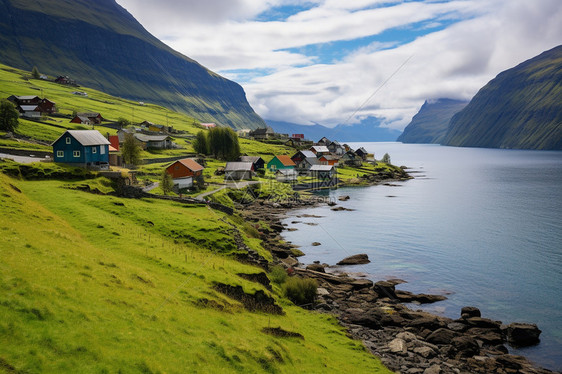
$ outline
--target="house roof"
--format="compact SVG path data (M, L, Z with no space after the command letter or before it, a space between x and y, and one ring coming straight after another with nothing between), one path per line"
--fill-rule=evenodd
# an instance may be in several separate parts
M83 116L77 116L74 118L79 118L82 123L89 123L90 121L91 120L87 117Z
M20 105L20 107L23 111L27 112L32 111L39 111L39 109L38 105Z
M100 113L95 112L86 112L82 113L77 113L77 116L82 117L94 118L99 116L100 118L102 117Z
M240 159L241 162L248 162L255 163L261 159L261 157L259 156L241 156Z
M360 148L356 150L356 153L362 152L360 153L368 154L368 152L362 147L360 147Z
M333 165L314 165L308 170L313 171L329 171L335 168L334 167Z
M298 174L298 172L294 169L279 169L274 173L277 174L281 174L285 176L297 176Z
M95 130L68 130L60 136L56 141L52 143L53 146L56 142L67 134L71 135L74 139L84 146L105 145L109 145L110 143L99 131Z
M324 158L326 160L339 160L339 157L333 156L335 155L327 154L328 155L324 155L318 158L320 159Z
M316 158L316 156L312 151L308 150L304 150L300 151L304 156L306 158Z
M19 100L28 100L37 99L35 98L40 99L38 96L31 95L28 95L26 96L16 96L15 98Z
M186 159L182 159L177 161L175 161L180 163L189 169L194 172L203 170L205 168L199 164L195 161L191 159L187 158Z
M216 124L214 123L201 123L200 125L207 128L212 128L216 127Z
M144 143L144 142L157 141L164 141L170 137L166 135L149 135L138 133L134 133L134 137L138 140Z
M325 146L314 146L310 148L313 149L317 152L324 153L329 153L329 149Z
M234 171L252 171L253 166L253 162L227 162L225 168L225 172Z
M296 166L296 164L294 162L289 156L285 155L276 155L278 156L274 156L275 159L275 157L285 166Z

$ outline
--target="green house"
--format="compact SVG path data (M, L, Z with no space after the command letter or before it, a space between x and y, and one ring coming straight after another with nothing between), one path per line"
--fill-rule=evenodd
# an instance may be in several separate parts
M285 169L293 169L297 166L296 165L293 160L289 156L285 155L276 155L278 156L274 156L272 160L268 162L267 167L270 171L273 171Z

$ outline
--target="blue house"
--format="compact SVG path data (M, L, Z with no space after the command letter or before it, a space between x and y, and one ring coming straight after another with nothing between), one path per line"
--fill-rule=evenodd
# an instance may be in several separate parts
M109 154L109 147L110 143L98 130L68 130L52 144L54 157L55 162L65 163L80 166L103 169L108 168Z

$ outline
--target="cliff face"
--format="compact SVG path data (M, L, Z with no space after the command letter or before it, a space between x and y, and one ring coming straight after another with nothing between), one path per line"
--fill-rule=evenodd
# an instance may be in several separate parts
M196 62L171 49L149 33L125 10L113 0L42 0L33 2L21 0L0 0L0 61L5 64L28 70L37 65L40 72L51 75L69 75L80 84L104 91L110 94L135 100L156 103L188 114L203 122L215 122L237 128L251 128L264 127L265 123L254 111L247 101L241 86L210 71Z
M431 101L426 101L401 134L396 141L404 143L426 143L439 144L443 139L447 131L450 119L455 114L464 108L469 102L464 101L443 98Z
M501 148L562 150L562 45L542 54L500 74L479 91L466 107L452 118L446 135L442 144L454 146Z

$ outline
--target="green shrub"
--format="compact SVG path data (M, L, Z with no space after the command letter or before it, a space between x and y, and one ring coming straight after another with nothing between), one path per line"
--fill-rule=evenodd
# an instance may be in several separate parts
M271 281L275 283L280 285L284 283L286 280L288 276L286 271L282 266L276 265L271 269L270 273L270 277Z
M315 279L308 278L290 277L283 285L283 292L285 296L297 305L313 304L315 300L317 289L317 283Z

